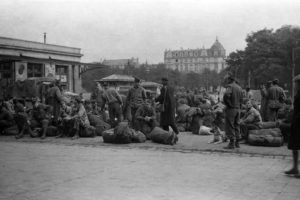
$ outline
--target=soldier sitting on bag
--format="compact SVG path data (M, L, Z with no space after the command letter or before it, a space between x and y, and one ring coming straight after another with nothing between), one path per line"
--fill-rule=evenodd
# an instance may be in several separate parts
M75 112L73 112L71 118L70 116L70 120L72 120L73 124L73 128L75 131L75 135L71 138L74 139L78 139L79 137L79 132L82 131L87 128L90 127L90 123L88 119L87 113L84 107L82 99L80 97L76 97L75 100Z
M25 132L29 132L29 134L32 134L32 131L29 125L30 125L29 116L27 112L25 107L24 102L22 99L15 99L13 100L15 113L14 118L16 123L18 127L18 135L14 136L17 138L15 139L19 139L23 137L24 137Z
M135 115L137 125L136 123L136 125L137 129L146 135L147 139L150 139L149 135L152 130L153 130L155 126L157 126L156 116L156 112L154 107L153 100L151 104L147 103L145 103L138 108Z
M46 137L46 132L49 125L51 123L52 117L51 112L52 114L52 107L49 105L48 105L41 103L39 98L33 98L32 101L33 106L32 113L32 118L30 122L30 127L33 129L41 129L42 134L41 135L41 139L45 139Z
M244 116L240 119L238 123L239 123L242 137L247 143L248 135L248 131L251 130L256 130L261 128L262 123L262 119L259 111L254 108L251 102L251 100L248 100L246 103L246 112Z
M10 112L7 107L5 103L3 101L0 106L0 136L1 134L5 129L10 127L14 125L15 122L14 121L13 113Z

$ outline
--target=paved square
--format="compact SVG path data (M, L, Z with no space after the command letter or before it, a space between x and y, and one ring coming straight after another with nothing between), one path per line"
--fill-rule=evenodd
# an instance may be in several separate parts
M38 143L6 142L0 142L0 199L30 200L51 199L59 199L63 200L70 199L90 200L97 199L160 199L165 200L170 199L236 200L258 200L300 199L300 180L283 175L282 172L291 166L291 160L263 157L240 156L236 154L210 153L184 153L168 151L135 149L118 148L101 146L97 147L71 146L60 144Z

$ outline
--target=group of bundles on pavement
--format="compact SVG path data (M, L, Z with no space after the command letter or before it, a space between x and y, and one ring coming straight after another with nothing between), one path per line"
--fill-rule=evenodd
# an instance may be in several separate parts
M109 87L106 83L103 86L104 90L99 93L98 99L102 99L100 104L96 99L86 100L79 96L75 96L68 100L63 94L60 88L59 82L53 83L47 92L44 103L38 98L27 99L23 98L19 99L11 98L1 101L0 108L0 135L13 135L18 139L22 138L26 134L32 137L41 137L41 139L52 136L59 138L64 137L70 137L74 139L81 137L89 137L102 136L104 142L120 144L135 142L144 142L148 139L158 143L174 145L178 140L177 134L179 133L172 122L172 117L165 117L161 121L159 116L168 115L175 116L175 112L170 111L170 107L175 110L174 98L171 87L167 89L167 84L162 88L163 94L155 99L140 86L140 80L136 79L135 84L129 91L127 97L120 95L113 87ZM156 107L164 107L164 110L157 110ZM174 129L169 131L169 124ZM159 124L163 127L158 126L158 121L163 122ZM154 105L156 100L157 104L161 106Z
M195 90L192 94L190 91L177 93L177 126L180 131L190 131L194 134L201 135L212 135L212 139L208 142L216 144L225 142L229 139L228 134L232 131L229 129L234 129L235 135L237 141L236 144L238 148L241 141L250 145L259 146L271 146L278 147L283 145L283 143L287 141L290 130L293 113L292 99L286 98L284 91L278 84L278 80L276 79L263 85L260 90L261 96L261 104L259 108L258 103L254 98L253 94L249 87L242 91L239 98L238 107L238 115L233 118L231 123L230 114L227 113L232 104L231 103L231 95L228 101L226 91L224 95L224 100L216 102L211 96L204 91Z

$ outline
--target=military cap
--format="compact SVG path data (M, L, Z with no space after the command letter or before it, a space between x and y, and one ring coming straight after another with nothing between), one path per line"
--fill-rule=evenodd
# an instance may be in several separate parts
M276 78L271 82L274 84L278 84L279 82L280 81Z
M168 81L168 78L164 77L160 80L164 81Z
M108 86L108 83L107 82L103 82L102 86L103 85L104 86Z

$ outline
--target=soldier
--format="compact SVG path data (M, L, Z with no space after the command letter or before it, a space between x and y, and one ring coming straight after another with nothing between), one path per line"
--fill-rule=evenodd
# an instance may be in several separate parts
M163 87L161 89L160 96L158 96L155 100L155 101L160 103L163 107L160 114L160 126L165 130L169 131L169 126L171 126L171 127L176 134L177 136L179 133L179 132L175 123L175 106L174 88L168 85L168 79L166 78L162 78L162 83ZM176 136L175 144L178 140L178 137Z
M227 138L229 138L229 143L227 147L223 147L226 149L230 149L239 148L240 131L238 121L239 123L240 115L240 108L242 103L243 97L243 93L242 89L236 82L234 78L231 74L228 74L225 78L226 83L227 81L226 91L223 98L224 103L226 107L225 108L225 130Z
M300 128L300 122L299 124L300 118L300 75L297 75L294 79L295 84L296 88L296 95L294 99L294 109L292 122L290 136L289 134L288 147L292 152L293 156L293 167L289 170L285 172L285 174L290 175L294 175L298 178L300 178L300 175L298 167L298 161L300 146L300 136L299 132Z
M242 136L247 142L248 136L248 131L251 130L256 130L261 128L262 123L262 119L260 114L259 111L254 108L251 102L251 100L248 100L246 103L246 112L244 116L239 120L239 123L240 127Z
M5 102L1 103L0 108L0 134L7 128L8 128L14 125L14 120L13 113L10 112L6 106Z
M141 105L136 112L136 116L135 117L137 120L137 126L138 130L145 134L148 140L149 138L150 140L150 133L154 128L157 124L156 117L156 112L153 105L146 103L142 105Z
M56 125L57 125L57 121L59 116L60 116L61 107L64 103L63 97L59 88L60 82L61 81L57 80L56 81L52 86L47 92L47 99L46 101L48 105L52 106L53 124Z
M276 121L277 119L278 112L281 107L282 104L286 98L285 94L282 88L278 85L279 81L280 80L276 79L272 81L272 86L269 88L267 94L268 92L267 100L268 118L267 116L268 121Z
M118 122L121 122L123 120L122 111L122 106L123 104L122 99L118 92L113 88L108 88L108 84L106 83L103 84L104 90L102 96L102 109L100 110L104 111L105 104L107 103L108 105L109 116L111 125L113 128L116 124L115 123L115 118L117 118Z
M88 128L90 126L90 122L89 122L87 114L83 104L83 100L79 97L76 97L75 100L75 111L71 117L70 119L73 120L73 128L75 131L75 135L71 138L74 139L78 139L79 137L79 132L83 130L82 129Z
M34 98L32 99L33 107L32 114L32 118L30 122L31 128L41 128L42 130L41 140L46 138L46 132L52 116L48 113L51 113L51 106L40 103L40 101L38 98Z
M269 86L273 82L269 81L267 84L267 88L264 84L261 85L260 90L261 96L261 100L260 113L263 121L266 121L267 117L267 90Z
M126 101L128 107L129 105L129 107L131 111L132 120L131 121L131 125L136 131L137 129L135 115L138 108L145 102L146 98L146 93L144 88L140 86L140 79L136 78L135 78L134 82L134 86L129 90L128 95Z

